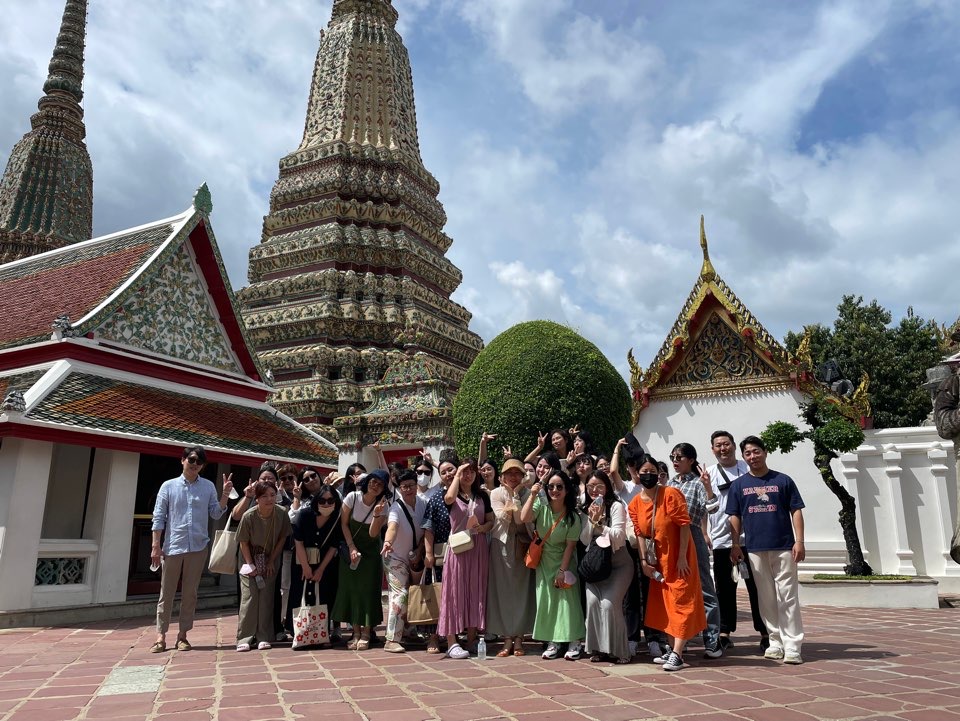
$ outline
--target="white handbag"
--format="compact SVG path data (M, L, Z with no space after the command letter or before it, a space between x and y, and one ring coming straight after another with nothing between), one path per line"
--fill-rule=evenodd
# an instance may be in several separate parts
M228 517L227 526L222 530L216 531L210 554L208 567L211 572L228 575L236 574L237 569L237 551L238 547L236 530L230 530L230 523L231 517Z
M459 554L470 550L474 548L474 541L473 536L468 530L464 529L449 535L447 544L450 550L455 554ZM475 504L472 498L468 506L465 524L468 524L470 519L473 515Z
M292 648L296 649L313 646L330 644L329 631L329 618L326 604L307 606L306 597L307 583L304 582L303 592L300 607L295 609L293 619L293 635ZM319 597L319 582L314 582L315 599Z

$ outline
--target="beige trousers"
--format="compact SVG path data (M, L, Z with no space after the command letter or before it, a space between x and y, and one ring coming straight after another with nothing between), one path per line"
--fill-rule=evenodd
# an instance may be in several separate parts
M275 639L273 609L274 611L274 589L278 580L276 574L269 576L264 576L264 589L257 588L255 579L240 574L241 597L238 620L237 643L247 643L253 645L258 642L265 642L272 643Z
M198 588L207 557L207 548L199 551L167 556L162 559L161 588L157 609L156 625L158 633L166 634L169 628L177 586L181 585L181 600L179 618L179 631L182 636L193 628L196 607Z
M787 653L800 653L804 635L798 592L797 564L793 560L791 551L765 551L748 553L758 595L759 612L768 630L771 648L780 647Z

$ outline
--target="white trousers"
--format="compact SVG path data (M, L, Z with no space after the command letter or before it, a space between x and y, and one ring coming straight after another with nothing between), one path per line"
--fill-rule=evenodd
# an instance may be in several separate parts
M793 560L790 550L784 551L764 551L748 553L752 572L757 589L760 614L768 630L771 648L781 647L787 653L800 653L804 636L798 592L798 582L797 565Z

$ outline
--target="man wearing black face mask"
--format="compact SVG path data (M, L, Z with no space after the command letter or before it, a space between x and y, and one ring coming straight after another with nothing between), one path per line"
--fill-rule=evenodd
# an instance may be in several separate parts
M735 479L749 472L749 468L744 461L737 459L735 442L731 434L724 430L717 430L711 436L711 449L719 462L707 469L713 490L719 501L719 507L708 516L709 532L713 548L713 571L721 618L719 642L723 649L733 645L729 635L736 631L737 613L737 582L732 579L733 565L730 558L732 535L728 518L725 512L729 488ZM760 615L756 588L753 577L749 575L744 579L748 592L754 629L761 635L760 649L762 653L770 645L766 627Z

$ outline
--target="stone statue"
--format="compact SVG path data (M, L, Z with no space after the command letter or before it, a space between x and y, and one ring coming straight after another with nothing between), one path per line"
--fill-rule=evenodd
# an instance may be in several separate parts
M954 451L957 464L957 476L960 480L960 377L954 369L950 374L943 379L934 395L934 421L938 432L941 437L954 442ZM960 523L957 524L951 543L950 554L954 561L960 564ZM957 518L960 519L960 511Z

